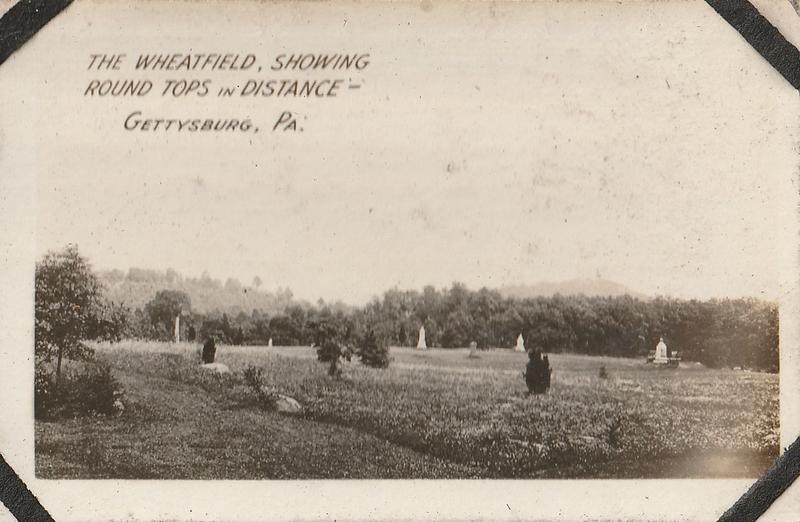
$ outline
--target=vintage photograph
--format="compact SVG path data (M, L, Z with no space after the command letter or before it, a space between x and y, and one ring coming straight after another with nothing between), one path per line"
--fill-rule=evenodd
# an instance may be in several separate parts
M711 31L716 14L701 2L688 14L663 4L511 3L433 5L424 3L341 7L239 5L210 37L191 22L211 16L201 8L185 24L169 20L170 37L140 42L130 36L167 3L153 3L152 14L122 30L96 23L73 50L58 50L37 74L56 70L59 96L41 96L30 123L36 132L33 303L32 338L35 475L39 479L279 480L337 479L756 479L780 453L781 303L795 279L786 279L795 251L783 240L797 229L794 204L798 106L782 79L732 32ZM270 9L273 26L249 12Z

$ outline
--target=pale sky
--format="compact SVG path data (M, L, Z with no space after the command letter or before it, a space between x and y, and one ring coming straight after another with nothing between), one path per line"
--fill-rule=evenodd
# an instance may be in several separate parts
M703 2L600 4L572 3L465 7L452 3L421 9L415 5L376 6L255 4L232 7L212 32L205 29L214 12L204 4L188 3L182 16L175 4L160 18L185 16L185 21L161 33L167 42L156 46L142 31L159 31L158 5L129 8L155 12L113 23L101 19L109 5L75 5L86 13L56 20L0 69L0 79L13 85L2 97L0 120L7 148L35 141L38 154L31 163L4 161L37 177L36 236L38 254L74 241L97 268L172 268L192 277L207 269L213 277L262 278L264 289L290 287L296 296L361 302L392 287L447 286L456 279L473 288L601 276L643 293L696 297L754 295L773 299L787 289L787 268L797 263L785 240L795 234L798 94ZM359 79L364 86L333 99L85 99L80 94L92 78L209 78L220 83L272 78L319 78L331 76ZM140 52L254 52L262 73L157 73L85 71L90 52L126 52L130 61ZM125 132L121 120L135 109L153 117L252 117L261 130L258 134L194 134ZM286 52L369 52L372 62L362 73L270 73L267 67L275 55ZM303 133L272 133L268 130L283 109L303 114ZM24 61L39 45L53 48L44 64Z

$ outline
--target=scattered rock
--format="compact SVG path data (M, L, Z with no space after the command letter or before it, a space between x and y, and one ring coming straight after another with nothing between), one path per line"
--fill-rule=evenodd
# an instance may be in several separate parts
M219 373L230 373L230 370L227 365L217 362L212 363L201 364L199 368L212 371Z
M291 397L286 395L281 394L277 394L277 398L275 401L275 407L278 412L294 414L302 413L303 407L298 401Z

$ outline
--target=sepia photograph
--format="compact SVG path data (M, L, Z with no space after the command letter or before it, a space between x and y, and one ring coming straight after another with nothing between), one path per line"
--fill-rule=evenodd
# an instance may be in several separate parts
M31 404L33 471L36 481L283 481L412 479L563 481L623 479L737 479L745 487L767 471L782 451L783 362L796 348L797 244L798 93L704 2L280 3L238 2L221 18L222 4L159 2L127 6L106 2L76 2L0 68L4 108L0 123L4 150L29 150L0 158L0 169L25 175L25 225L31 233L20 275L32 307L16 306L30 341L18 347Z

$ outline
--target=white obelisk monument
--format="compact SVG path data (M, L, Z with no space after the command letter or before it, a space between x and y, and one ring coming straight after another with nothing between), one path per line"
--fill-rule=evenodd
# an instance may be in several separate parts
M519 352L525 352L524 340L522 334L520 333L517 339L516 346L515 345L514 351Z
M175 316L174 327L174 342L178 343L179 341L180 343L180 315Z
M418 350L423 350L427 349L426 341L425 336L425 332L424 325L420 327L418 340L417 347Z

